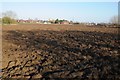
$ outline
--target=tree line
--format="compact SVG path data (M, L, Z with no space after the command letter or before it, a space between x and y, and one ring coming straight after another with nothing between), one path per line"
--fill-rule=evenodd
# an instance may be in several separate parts
M7 11L2 13L2 18L0 19L0 23L5 24L16 24L17 23L16 18L17 16L15 12L11 11ZM114 24L118 24L118 16L113 16L112 18L111 16L110 23ZM56 18L55 23L63 22L65 20L61 20L57 19Z

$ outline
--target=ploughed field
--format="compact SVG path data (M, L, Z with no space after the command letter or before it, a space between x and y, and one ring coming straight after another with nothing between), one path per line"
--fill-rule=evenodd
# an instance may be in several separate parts
M96 79L101 78L116 79L116 80L120 79L120 55L118 51L119 47L120 48L118 36L119 36L117 28L91 27L82 26L76 25L12 25L10 26L6 25L8 26L3 26L2 37L2 46L3 54L2 52L3 57L2 70L2 77L5 78L24 78L28 79L41 78L51 78L62 78L67 79L71 78L88 79L94 78Z

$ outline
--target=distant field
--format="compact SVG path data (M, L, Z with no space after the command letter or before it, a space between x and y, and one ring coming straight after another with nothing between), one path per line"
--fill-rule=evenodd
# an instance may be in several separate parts
M79 25L66 25L52 24L22 24L20 25L4 25L2 26L3 30L3 31L10 30L50 30L57 31L66 30L70 30L75 31L73 30L82 31L99 31L97 32L101 31L99 32L112 33L117 33L118 32L118 28L113 28L99 27L100 26L96 27L90 27Z

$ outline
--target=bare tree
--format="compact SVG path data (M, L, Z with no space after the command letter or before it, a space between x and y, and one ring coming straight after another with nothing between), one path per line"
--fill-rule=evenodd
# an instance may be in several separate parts
M118 16L113 16L110 20L110 22L114 24L118 24Z
M118 23L120 26L120 15L118 15Z
M2 13L2 17L11 17L9 18L13 19L17 18L17 16L15 12L11 11L7 11Z
M2 24L2 13L0 11L0 24Z

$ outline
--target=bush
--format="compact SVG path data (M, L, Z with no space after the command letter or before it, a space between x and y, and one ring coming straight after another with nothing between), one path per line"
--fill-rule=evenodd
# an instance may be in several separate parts
M12 19L9 17L3 17L2 19L2 23L5 24L15 24L16 22L16 20Z

